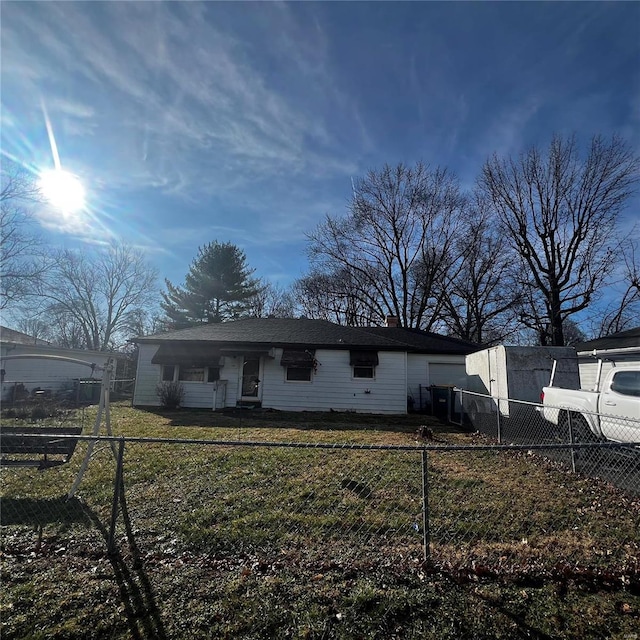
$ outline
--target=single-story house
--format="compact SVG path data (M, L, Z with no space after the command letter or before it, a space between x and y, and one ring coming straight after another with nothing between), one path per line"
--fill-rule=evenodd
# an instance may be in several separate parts
M594 389L597 381L599 361L602 361L601 377L603 377L612 367L627 368L632 367L637 369L640 364L640 327L612 334L608 336L576 344L575 348L577 353L581 388L586 389Z
M134 406L159 406L157 387L163 382L181 382L185 393L183 406L217 409L240 406L252 406L294 411L354 411L368 413L404 414L412 404L415 408L426 405L430 385L459 385L465 374L465 355L481 347L472 343L431 333L392 326L373 328L344 327L327 321L310 319L254 318L200 326L135 339L139 347Z
M35 338L26 334L0 325L0 340L1 400L8 401L16 399L16 395L26 393L31 394L37 390L57 392L63 389L70 390L78 390L79 381L90 379L102 380L102 373L97 368L105 365L110 358L123 358L122 355L106 352L64 348L55 346L46 341ZM94 369L79 363L56 359L61 357L78 360L95 365ZM49 356L40 358L9 358L9 356L24 356L26 355ZM91 397L96 393L92 390Z

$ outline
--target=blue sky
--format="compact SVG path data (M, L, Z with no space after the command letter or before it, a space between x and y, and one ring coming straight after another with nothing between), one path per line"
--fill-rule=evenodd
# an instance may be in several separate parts
M585 143L593 133L621 133L637 152L640 148L640 3L434 3L310 3L4 2L1 6L1 50L2 152L35 171L54 166L44 118L48 113L63 167L81 177L89 195L87 211L65 217L43 206L37 215L52 245L88 248L115 238L143 247L162 276L180 284L199 245L215 240L238 243L259 276L285 285L306 272L305 237L326 214L343 214L351 191L351 179L385 163L424 161L447 166L470 186L486 157L493 152L517 154L533 143L546 144L554 132L577 134Z

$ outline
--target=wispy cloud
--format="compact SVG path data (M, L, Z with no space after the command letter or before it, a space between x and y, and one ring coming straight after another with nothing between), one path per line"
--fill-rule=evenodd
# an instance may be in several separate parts
M6 49L5 66L8 76L29 68L28 87L34 94L43 93L52 117L65 122L68 135L94 134L96 150L116 147L121 175L110 178L115 185L122 180L122 173L156 188L215 189L267 176L315 171L325 173L350 173L355 164L340 155L340 141L333 138L325 125L324 114L299 105L296 93L277 85L277 78L257 68L248 45L217 29L206 5L162 3L100 3L95 7L74 3L42 3L36 10L13 6L8 12L9 23L22 35L20 42L10 37ZM278 7L283 47L290 54L297 82L304 80L301 74L310 73L312 82L330 82L323 69L322 57L317 48L301 40L297 27L286 8ZM84 87L71 101L56 92L71 78ZM36 47L25 50L24 41L40 43ZM182 175L176 178L177 167L181 167ZM317 40L323 39L318 27Z
M42 210L42 224L71 236L97 241L117 235L146 247L165 264L184 264L199 244L215 239L233 241L267 260L272 273L284 273L304 250L304 237L326 213L341 214L350 192L350 179L386 163L423 161L449 167L470 189L483 162L492 151L504 155L518 154L532 143L546 145L552 132L576 128L579 136L618 130L637 147L640 116L637 77L637 7L631 3L555 3L298 3L54 2L5 2L2 7L2 153L20 160L32 169L52 162L40 103L44 102L57 139L63 164L86 181L91 207L85 218L62 219Z

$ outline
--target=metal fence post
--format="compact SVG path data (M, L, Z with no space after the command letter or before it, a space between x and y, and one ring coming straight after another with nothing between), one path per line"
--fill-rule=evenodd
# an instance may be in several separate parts
M108 552L109 554L113 553L115 545L115 531L117 520L120 492L123 479L123 460L125 444L125 438L121 437L118 450L116 471L114 483L114 489L110 527L108 541Z
M572 421L571 416L571 412L569 411L567 412L568 420L569 442L572 446L574 443L574 437ZM576 474L576 467L575 450L573 445L570 450L571 454L571 464L572 472Z
M423 449L421 452L422 474L423 522L423 557L425 561L429 559L430 555L430 542L429 519L428 474L428 463L427 450Z
M502 442L501 433L501 421L499 399L497 399L496 404L496 408L497 430L497 439L500 444Z

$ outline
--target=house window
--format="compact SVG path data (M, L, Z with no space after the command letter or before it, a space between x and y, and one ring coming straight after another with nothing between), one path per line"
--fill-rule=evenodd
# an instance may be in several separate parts
M379 364L378 353L377 351L354 351L356 350L350 352L350 364L353 368L353 378L366 378L371 379L375 377L375 367Z
M179 366L179 373L178 378L180 381L195 382L204 382L204 367L187 367Z
M302 381L309 382L311 381L312 369L309 367L286 367L286 381Z
M170 382L174 381L175 375L175 365L164 365L162 368L162 378L161 378L163 382Z
M311 382L312 378L312 371L318 364L315 358L315 349L300 349L296 350L290 349L284 349L282 354L280 363L285 369L285 377L286 381L296 381Z
M176 370L178 370L177 378L179 381L194 382L214 382L220 379L220 366L199 367L179 365L163 365L162 368L161 378L163 382L170 382L176 380Z

